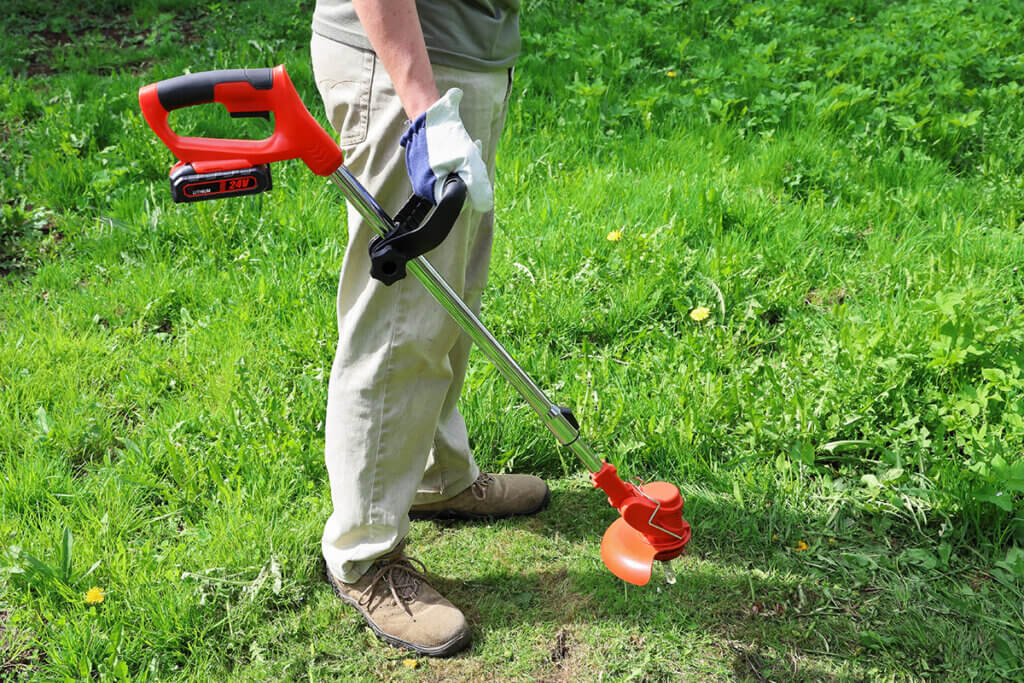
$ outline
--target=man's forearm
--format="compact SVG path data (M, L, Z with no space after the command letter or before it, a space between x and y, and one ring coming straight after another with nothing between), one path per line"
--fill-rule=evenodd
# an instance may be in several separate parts
M414 120L435 102L439 96L428 57L414 0L353 0L354 8L373 48L394 84L398 96L409 119Z

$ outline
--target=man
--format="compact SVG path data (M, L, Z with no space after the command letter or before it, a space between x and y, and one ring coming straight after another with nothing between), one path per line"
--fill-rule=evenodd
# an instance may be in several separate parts
M471 341L413 277L387 287L369 277L368 244L375 232L352 208L348 209L349 242L337 292L339 339L330 381L326 421L326 459L334 508L321 539L328 577L340 598L358 609L375 632L387 642L433 656L447 656L469 645L470 635L463 613L432 589L403 551L410 517L489 518L535 513L547 504L550 492L542 480L528 475L483 475L472 459L465 424L456 406L464 379ZM504 122L512 81L512 67L519 51L518 0L318 0L314 15L311 52L317 85L346 157L346 166L391 214L414 192L436 202L440 184L449 172L457 172L467 184L467 204L451 233L427 258L470 307L478 313L488 269L493 231L493 172L496 147Z

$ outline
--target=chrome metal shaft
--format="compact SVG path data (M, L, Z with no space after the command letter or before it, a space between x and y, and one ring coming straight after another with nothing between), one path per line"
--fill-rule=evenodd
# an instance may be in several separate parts
M443 278L424 257L420 256L407 264L407 269L415 276L474 342L538 415L559 442L574 452L591 472L599 471L603 463L579 436L579 431L523 370ZM392 218L345 167L341 166L330 177L353 207L382 236L393 227Z

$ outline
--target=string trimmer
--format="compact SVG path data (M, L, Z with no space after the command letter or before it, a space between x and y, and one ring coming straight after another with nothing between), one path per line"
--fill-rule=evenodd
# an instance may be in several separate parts
M374 227L378 235L370 244L371 276L389 286L411 272L464 330L533 409L559 442L577 455L590 472L594 485L604 491L621 516L604 533L601 548L602 560L616 576L640 586L650 581L654 560L667 562L681 554L690 537L690 526L681 516L683 501L676 486L663 481L639 485L621 480L614 466L599 459L580 436L579 424L570 410L552 403L423 256L442 242L452 228L464 201L467 188L457 176L449 176L437 208L415 196L392 218L345 168L341 149L306 109L282 65L271 69L222 70L190 74L147 85L139 90L140 105L148 124L179 160L169 172L173 200L187 202L255 194L272 188L269 163L299 158L316 174L330 178L352 206ZM169 111L212 102L222 103L233 117L273 116L274 133L261 141L177 136L168 125Z

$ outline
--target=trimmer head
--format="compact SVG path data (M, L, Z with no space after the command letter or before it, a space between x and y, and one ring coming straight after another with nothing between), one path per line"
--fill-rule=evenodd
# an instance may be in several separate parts
M608 495L609 503L620 511L621 518L612 523L603 536L601 548L602 560L612 573L624 580L635 585L645 585L650 581L654 560L668 561L681 554L690 538L690 526L681 516L683 501L676 486L666 482L654 482L639 486L621 481L613 465L604 463L601 469L591 475L595 485Z

